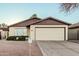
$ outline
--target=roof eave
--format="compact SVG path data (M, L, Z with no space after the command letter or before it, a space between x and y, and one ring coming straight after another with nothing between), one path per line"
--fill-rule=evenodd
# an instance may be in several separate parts
M29 19L16 23L9 26L7 27L12 27L16 25L25 21L30 21L28 20L36 19L41 20L41 18L32 18L30 19Z

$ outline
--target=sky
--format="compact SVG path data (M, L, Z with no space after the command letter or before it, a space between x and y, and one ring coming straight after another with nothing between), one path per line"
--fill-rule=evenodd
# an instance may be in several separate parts
M79 22L79 8L76 9L67 14L67 13L59 11L61 10L60 5L59 3L0 3L0 24L3 23L7 23L5 24L10 25L21 21L25 20L29 18L34 14L37 14L38 17L43 19L49 17L53 17L64 21L70 23L74 24L75 23Z

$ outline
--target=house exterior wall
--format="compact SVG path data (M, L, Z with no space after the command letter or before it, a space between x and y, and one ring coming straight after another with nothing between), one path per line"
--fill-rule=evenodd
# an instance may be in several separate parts
M7 35L8 31L2 31L2 37L3 39L7 38Z
M10 31L5 31L6 38L8 38L9 34L8 36L9 32Z
M27 36L30 36L30 27L27 27Z
M68 40L68 26L66 25L31 25L30 28L30 39L33 40L35 39L35 27L65 27L66 29L65 34L66 32L65 36L66 35L65 39ZM48 35L49 35L49 34L48 33Z
M77 34L79 30L79 28L74 28L76 29L69 29L69 40L77 40Z
M7 37L7 35L8 31L6 31L0 30L1 34L1 39L6 39Z
M10 27L9 30L9 36L15 36L15 31L18 29L25 29L23 30L24 32L24 36L27 36L27 28L25 27Z

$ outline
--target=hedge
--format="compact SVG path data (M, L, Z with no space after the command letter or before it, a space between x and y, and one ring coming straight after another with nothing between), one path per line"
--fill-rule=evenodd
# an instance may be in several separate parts
M11 36L7 38L7 40L11 40L18 41L24 41L29 39L25 39L29 37L28 36Z

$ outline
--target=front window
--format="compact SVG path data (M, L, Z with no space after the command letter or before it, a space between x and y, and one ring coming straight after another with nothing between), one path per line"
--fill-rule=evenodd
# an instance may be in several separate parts
M26 28L16 28L15 31L15 36L25 36L26 34Z

